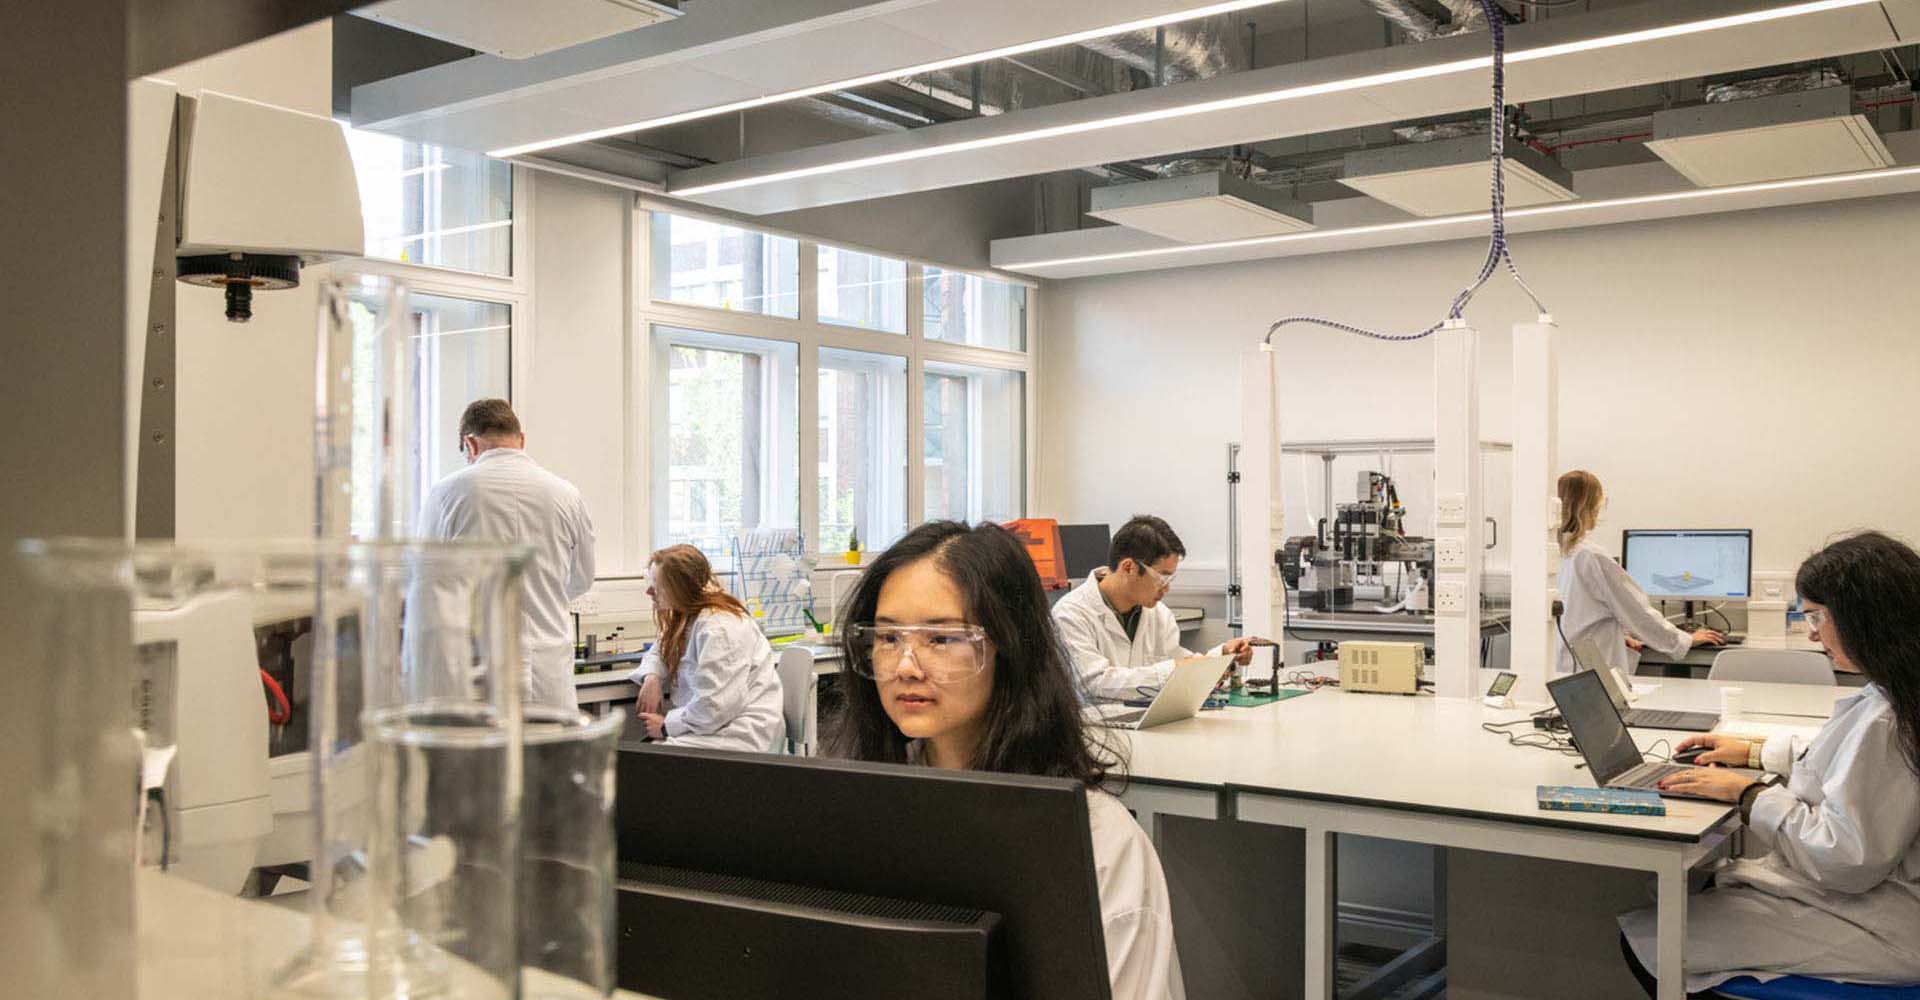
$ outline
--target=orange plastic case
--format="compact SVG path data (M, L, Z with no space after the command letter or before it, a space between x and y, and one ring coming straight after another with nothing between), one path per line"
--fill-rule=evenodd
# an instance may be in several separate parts
M1006 523L1002 525L1022 542L1034 564L1044 588L1048 590L1066 590L1072 585L1066 574L1057 520L1049 518L1025 518Z

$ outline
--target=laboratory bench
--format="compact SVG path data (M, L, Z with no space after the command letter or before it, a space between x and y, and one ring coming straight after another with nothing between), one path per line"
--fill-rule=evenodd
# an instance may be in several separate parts
M1804 632L1794 632L1784 636L1750 636L1739 646L1706 646L1693 648L1680 657L1671 657L1648 648L1641 652L1637 673L1642 676L1703 679L1707 677L1716 655L1730 649L1783 649L1824 652L1822 647L1810 640ZM1866 683L1864 676L1853 672L1834 670L1835 685L1843 687L1860 687Z
M1223 954L1229 962L1253 955L1253 964L1227 979L1277 974L1315 999L1333 995L1337 917L1337 837L1356 836L1652 874L1660 917L1659 968L1681 969L1689 872L1729 853L1739 824L1734 806L1669 798L1665 816L1542 811L1535 798L1537 785L1592 785L1591 778L1572 756L1510 746L1504 737L1481 730L1481 723L1525 722L1537 705L1499 711L1473 699L1347 693L1331 688L1254 708L1228 708L1141 732L1121 732L1130 766L1123 798L1158 844L1184 904L1204 907L1206 897L1249 899L1224 886L1233 875L1201 870L1220 851L1215 843L1196 861L1195 852L1169 843L1169 827L1206 837L1191 821L1224 828L1274 827L1287 832L1281 849L1291 855L1269 886L1265 913L1178 914L1183 956L1198 927L1208 936L1193 950ZM1744 684L1747 711L1721 729L1740 733L1814 732L1842 690L1824 686ZM1644 707L1717 710L1719 683L1663 677L1638 702ZM1684 734L1635 728L1632 735L1643 748L1676 743ZM1444 955L1446 890L1436 886L1434 934ZM1684 995L1677 976L1661 983L1659 1000L1677 1000ZM1261 942L1287 941L1288 955L1257 954ZM1189 991L1214 988L1189 969ZM1436 863L1436 883L1446 884L1444 857ZM1247 862L1242 850L1228 864L1237 870Z

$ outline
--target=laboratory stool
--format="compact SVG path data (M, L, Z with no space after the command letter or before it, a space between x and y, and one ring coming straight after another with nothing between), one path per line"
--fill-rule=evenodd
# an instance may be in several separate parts
M1714 987L1713 995L1744 1000L1920 1000L1920 985L1896 986L1872 986L1790 976L1763 983L1744 975Z

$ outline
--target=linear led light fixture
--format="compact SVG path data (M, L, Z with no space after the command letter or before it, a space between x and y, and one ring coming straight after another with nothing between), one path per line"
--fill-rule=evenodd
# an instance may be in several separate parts
M1449 216L1271 236L1086 255L1000 265L1005 270L1028 271L1043 268L1177 255L1197 252L1265 246L1415 230L1451 225L1491 222L1490 212L1481 212ZM1568 213L1592 212L1621 207L1721 198L1736 195L1854 183L1899 177L1920 175L1920 165L1710 188L1702 188L1601 200L1556 203L1509 210L1504 214L1508 220Z
M737 101L493 150L486 155L496 158L507 158L587 141L667 126L900 78L1028 53L1113 35L1160 27L1169 24L1273 4L1284 0L1225 0L1181 10L1018 44Z
M688 197L1002 146L1279 102L1491 68L1490 55L1202 102L918 148L694 186L668 192L678 197ZM1877 0L1817 0L1788 6L1719 17L1510 52L1504 56L1508 65L1691 35L1881 2Z

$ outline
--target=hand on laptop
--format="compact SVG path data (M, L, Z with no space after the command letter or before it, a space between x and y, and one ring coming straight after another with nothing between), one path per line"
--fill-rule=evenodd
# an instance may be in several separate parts
M1709 629L1699 629L1691 633L1692 644L1696 646L1715 646L1724 644L1724 637L1722 633Z
M1740 801L1742 793L1754 783L1752 779L1739 772L1721 768L1693 768L1662 779L1658 784L1661 790L1731 803Z
M1695 760L1699 765L1722 764L1734 767L1746 767L1750 759L1751 744L1746 740L1730 736L1710 733L1690 736L1681 741L1675 751L1676 755L1695 748L1708 748Z
M1628 649L1637 653L1644 649L1644 644L1641 640L1629 635L1624 638L1624 644Z
M1233 661L1236 665L1243 666L1250 664L1253 653L1253 644L1248 638L1232 638L1221 646L1221 653L1234 657Z

